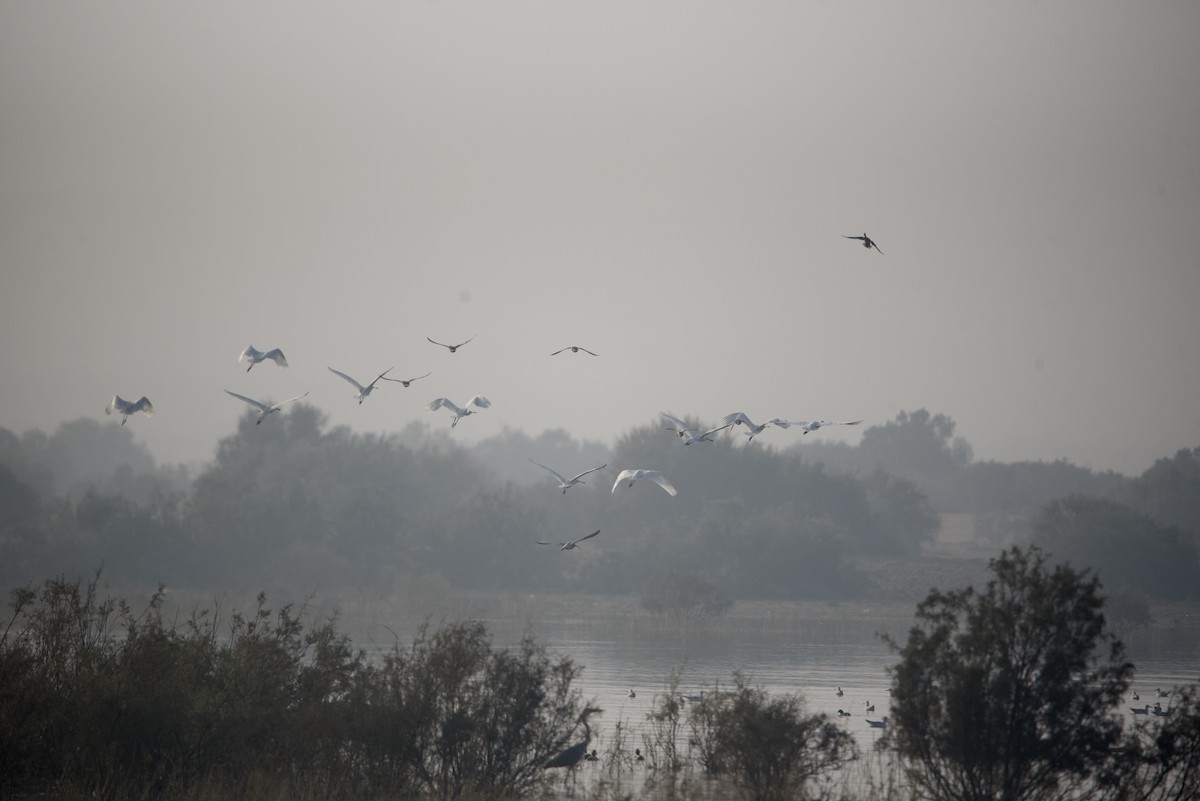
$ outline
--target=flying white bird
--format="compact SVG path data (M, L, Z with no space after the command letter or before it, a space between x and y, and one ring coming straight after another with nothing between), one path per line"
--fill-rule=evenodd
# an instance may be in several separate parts
M530 459L532 463L553 475L558 481L564 495L570 487L587 482L582 481L582 477L590 473L607 467L607 464L602 465L582 472L569 479L564 476L553 469L549 467Z
M852 421L828 421L824 420L806 421L791 421L779 418L774 418L767 422L784 429L794 426L798 427L806 434L826 426L837 425L858 425L862 423L863 419Z
M573 346L575 345L563 348L552 353L549 355L557 355L565 351L569 350L574 353L581 351L597 357L599 355L581 346Z
M272 405L267 404L251 398L233 392L226 389L227 394L239 399L259 410L259 416L256 421L256 425L260 424L267 415L279 411L283 405L306 397L309 393L307 392Z
M348 375L331 367L327 367L331 372L345 380L354 386L358 391L355 396L361 406L365 399L375 388L378 381L385 376L387 372L395 368L390 368L377 376L369 385L364 386Z
M757 435L763 431L771 423L756 424L752 422L748 416L741 412L734 412L722 418L722 422L728 425L745 425L747 429L746 432L750 442Z
M408 379L394 379L381 376L385 381L400 383L405 387L409 387L412 382L431 375L431 372L427 372L426 374Z
M477 395L471 398L464 407L459 407L448 399L443 397L436 398L427 405L426 410L432 412L444 407L449 409L455 414L451 424L452 428L456 426L458 421L464 417L475 413L471 406L483 409L488 408L493 404L485 397Z
M268 359L273 361L280 367L287 368L288 364L284 355L280 349L276 348L265 352L259 351L251 344L241 353L238 359L239 363L248 361L249 365L246 369L247 373L251 370L253 366Z
M115 411L122 415L121 425L125 424L129 416L138 412L143 412L148 416L154 416L155 410L149 399L143 396L135 402L127 401L115 394L107 404L105 408L106 415L110 415Z
M427 340L432 343L447 348L450 353L455 353L459 347L460 348L474 339L476 335L474 335L467 340L457 344L451 345L435 341L428 337Z
M598 529L597 531L573 541L563 542L558 543L537 541L537 544L542 545L559 545L561 551L565 551L575 549L579 547L579 543L583 541L597 536L600 532Z
M720 426L713 428L701 433L681 419L665 412L659 414L673 424L671 429L667 429L676 431L676 437L685 439L684 444L688 445L698 442L712 442L711 435L730 427L731 423L727 422Z
M628 486L632 487L635 482L644 479L649 480L657 484L671 496L677 496L677 491L663 475L660 471L647 469L625 469L618 475L612 489L613 494L622 481L628 480Z
M851 236L843 235L843 237L862 241L864 247L869 249L873 247L882 254L882 252L874 241L865 233L861 236Z

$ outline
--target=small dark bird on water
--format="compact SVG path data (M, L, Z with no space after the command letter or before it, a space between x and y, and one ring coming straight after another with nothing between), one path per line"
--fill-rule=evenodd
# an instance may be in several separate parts
M864 247L869 249L873 247L882 254L882 252L874 241L864 232L864 234L860 236L853 236L843 235L843 237L862 241Z

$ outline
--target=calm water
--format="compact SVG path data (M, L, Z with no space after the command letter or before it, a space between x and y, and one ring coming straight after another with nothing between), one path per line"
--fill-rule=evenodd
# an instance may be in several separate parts
M760 614L741 614L706 627L680 627L628 610L622 615L608 610L592 615L577 608L563 613L540 602L532 607L471 616L488 624L496 647L514 645L528 632L555 654L568 656L584 668L578 684L585 699L594 700L605 712L593 721L596 748L602 751L618 721L622 723L628 748L642 745L647 715L656 705L656 695L664 694L673 671L680 673L679 693L695 694L718 683L729 685L736 670L771 694L800 694L811 712L824 712L841 721L865 749L880 733L865 722L888 714L888 669L897 659L878 634L885 631L902 643L911 622L906 613L877 615L871 608L817 608L810 618L803 608L769 607ZM1200 638L1157 629L1123 633L1129 657L1138 668L1133 685L1143 699L1136 704L1154 703L1154 688L1170 689L1200 679ZM849 717L837 717L839 708L851 713ZM632 687L637 697L626 697ZM1180 631L1197 631L1189 625ZM876 711L866 712L868 702Z

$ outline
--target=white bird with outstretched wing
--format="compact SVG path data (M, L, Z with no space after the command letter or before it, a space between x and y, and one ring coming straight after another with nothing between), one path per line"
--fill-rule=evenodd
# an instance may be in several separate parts
M243 401L259 410L259 416L256 422L256 425L260 424L267 415L279 411L282 406L305 397L310 393L306 392L302 394L288 399L275 404L268 404L231 391L226 389L227 394Z
M627 469L620 472L615 481L612 490L614 494L618 486L624 481L628 481L628 486L632 487L638 480L648 480L658 485L671 496L675 496L679 493L660 471L648 469Z
M607 463L600 466L586 470L577 474L571 478L567 478L552 468L530 459L532 463L548 472L558 480L559 486L564 494L569 488L578 484L586 483L582 477L593 472L603 469L607 467Z

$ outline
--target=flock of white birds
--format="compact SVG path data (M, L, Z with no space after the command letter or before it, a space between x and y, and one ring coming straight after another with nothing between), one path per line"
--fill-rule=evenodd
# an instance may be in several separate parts
M841 421L814 420L804 421L773 418L761 424L754 423L745 413L738 411L725 416L718 426L702 431L670 413L660 412L661 416L672 425L668 426L686 445L714 441L713 436L718 432L742 425L749 441L771 426L785 429L796 426L805 434L830 425L859 425L863 420ZM332 367L327 367L329 371L349 384L356 390L353 396L361 405L383 381L399 383L408 388L414 381L428 377L432 372L406 379L388 378L394 367L383 371L367 384L363 384L353 377ZM462 407L445 397L434 398L425 408L430 412L445 409L452 413L451 429L464 418L492 406L492 402L483 395L474 395ZM631 468L620 471L612 486L612 494L625 481L629 488L642 479L656 484L671 496L677 496L677 490L661 471L642 468ZM154 415L155 409L149 398L143 396L136 401L128 401L115 394L104 407L106 414L120 413L122 426L134 414ZM287 360L280 347L261 352L251 344L239 354L238 364L246 364L246 373L261 363L269 361L281 368L288 368ZM258 411L256 425L288 404L308 396L307 392L276 403L269 403L225 389L226 393ZM606 468L605 464L582 471L569 478L550 467L529 459L533 464L552 474L563 494L572 487L585 482L582 477ZM538 542L543 545L558 545L562 551L578 549L580 543L597 535L597 531L578 539L560 543ZM456 344L441 343L426 336L429 343L446 349L452 354L474 340L473 336ZM552 352L551 357L565 352L589 354L594 357L599 354L579 345L571 345ZM879 249L865 233L861 236L845 237L862 241L865 247Z

